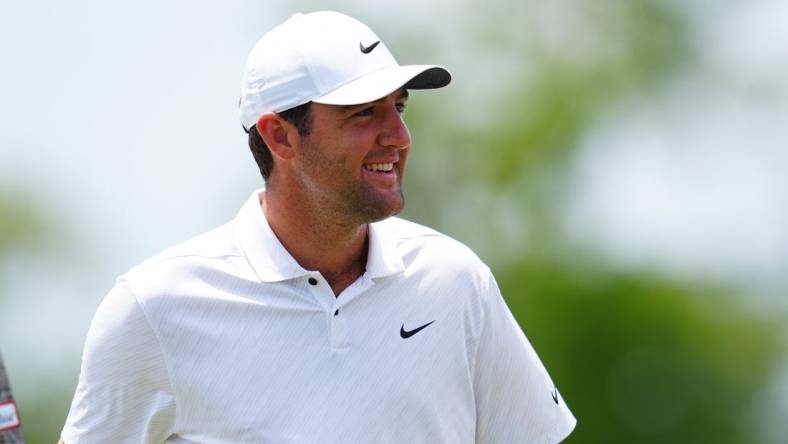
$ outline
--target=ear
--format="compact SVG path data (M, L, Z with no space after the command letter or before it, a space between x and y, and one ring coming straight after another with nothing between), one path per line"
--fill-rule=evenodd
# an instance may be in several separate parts
M279 115L273 112L268 112L261 115L256 124L258 132L268 147L273 157L277 157L281 159L289 159L293 157L294 153L294 145L300 142L299 134L295 126L281 118Z

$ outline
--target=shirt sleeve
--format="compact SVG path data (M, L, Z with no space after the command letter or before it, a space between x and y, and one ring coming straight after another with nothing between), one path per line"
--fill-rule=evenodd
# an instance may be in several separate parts
M486 281L482 283L482 313L480 337L476 354L474 381L477 415L476 443L558 443L567 437L575 427L576 420L561 397L538 356L506 305L493 276L489 272Z
M61 437L66 444L91 443L163 443L172 432L175 415L175 402L161 345L127 282L121 277L100 305L90 326L83 353L81 371L77 388Z

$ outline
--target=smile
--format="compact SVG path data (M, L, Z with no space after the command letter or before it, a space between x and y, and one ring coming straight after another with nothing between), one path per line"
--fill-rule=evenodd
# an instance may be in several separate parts
M371 171L378 172L389 172L393 170L394 163L375 163L371 164L363 164L364 169Z

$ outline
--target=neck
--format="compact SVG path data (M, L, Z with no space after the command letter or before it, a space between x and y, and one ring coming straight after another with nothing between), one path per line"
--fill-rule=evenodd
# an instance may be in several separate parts
M337 219L335 215L330 215L313 210L308 204L308 200L294 199L283 199L281 194L267 189L260 198L262 210L272 230L284 247L303 268L320 272L322 276L326 278L336 297L364 273L367 259L368 241L368 225L348 223Z

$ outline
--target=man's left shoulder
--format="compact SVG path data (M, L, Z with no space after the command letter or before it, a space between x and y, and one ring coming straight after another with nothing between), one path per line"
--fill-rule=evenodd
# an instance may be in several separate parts
M432 228L420 224L396 217L391 217L378 223L396 243L404 259L424 261L429 264L438 265L444 269L458 271L470 271L480 273L488 273L490 268L467 246L461 242Z

